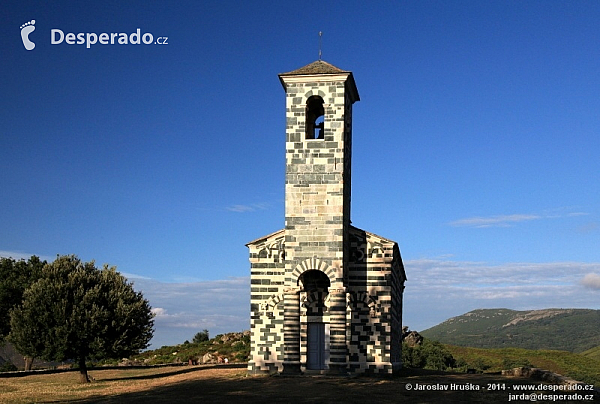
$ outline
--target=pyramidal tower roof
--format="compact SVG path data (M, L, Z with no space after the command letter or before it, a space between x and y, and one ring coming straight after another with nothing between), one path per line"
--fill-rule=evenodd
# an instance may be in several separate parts
M295 81L294 79L304 76L310 77L311 76L322 76L345 75L346 77L348 87L352 95L352 102L360 100L359 99L358 91L351 71L343 70L329 63L322 60L317 60L307 65L295 70L288 72L279 74L279 77L284 89L287 89L286 81Z
M329 74L350 73L349 71L345 71L322 60L318 60L305 66L290 72L282 73L278 76L308 75L319 74Z

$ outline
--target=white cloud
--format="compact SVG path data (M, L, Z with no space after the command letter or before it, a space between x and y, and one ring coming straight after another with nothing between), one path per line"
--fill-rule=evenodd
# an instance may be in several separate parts
M227 207L226 206L226 210L227 210L239 213L251 212L259 210L265 210L269 208L271 204L267 203L257 203L255 204L246 205L242 204L238 204Z
M169 314L167 314L167 310L163 308L159 308L157 307L151 309L152 312L155 316L155 318L161 317L165 317Z
M577 217L590 215L587 213L579 211L571 212L569 210L574 208L558 208L556 209L547 210L540 214L520 214L500 215L484 217L474 217L456 220L448 223L450 226L457 227L473 227L477 228L496 227L511 227L517 223L536 220L547 219L553 219L567 217Z
M518 214L514 214L512 215L506 215L486 217L475 217L457 220L449 223L449 225L456 227L475 227L479 228L488 227L507 227L515 223L533 220L538 220L543 217L538 215Z
M583 212L570 212L572 213L568 213L567 216L572 217L585 216L589 216L589 213Z
M408 278L403 301L403 323L412 329L423 330L450 318L478 308L507 308L517 310L525 310L551 308L585 308L600 309L597 293L600 286L600 263L559 262L549 263L508 263L496 265L483 262L469 262L453 261L448 257L406 260L404 264ZM145 279L135 279L134 288L143 292L156 313L155 322L156 332L151 344L154 348L164 345L173 345L192 339L196 332L207 328L212 335L249 329L250 289L250 277L207 281L168 283Z
M581 284L588 288L592 289L596 289L600 290L600 275L599 275L595 273L587 273L583 278L581 282Z
M248 205L234 205L226 208L227 210L240 213L253 211L256 210L252 207Z
M479 308L506 308L520 310L551 308L585 308L600 309L596 293L590 284L598 278L585 275L600 273L600 263L557 262L553 263L508 263L497 265L478 262L464 262L439 259L406 260L404 263L408 279L405 286L403 322L412 329L421 330L431 327L451 317ZM588 279L587 283L583 284L582 279Z
M151 342L154 349L163 345L174 345L192 339L196 332L208 329L211 336L228 332L241 331L249 329L250 287L249 277L220 280L171 283L157 281L145 278L138 278L134 280L134 289L142 292L153 308L152 311L156 314L154 338Z
M140 275L132 273L122 272L119 271L121 275L122 275L129 280L144 279L149 280L153 278L151 278Z

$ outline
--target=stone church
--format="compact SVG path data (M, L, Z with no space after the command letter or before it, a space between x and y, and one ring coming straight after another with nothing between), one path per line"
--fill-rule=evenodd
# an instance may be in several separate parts
M352 72L339 69L321 59L299 69L278 75L286 93L286 127L285 228L248 243L251 266L251 352L248 367L249 374L270 373L299 374L305 372L336 374L361 373L392 373L401 368L402 300L406 276L397 243L353 226L350 219L352 136L352 105L360 99Z

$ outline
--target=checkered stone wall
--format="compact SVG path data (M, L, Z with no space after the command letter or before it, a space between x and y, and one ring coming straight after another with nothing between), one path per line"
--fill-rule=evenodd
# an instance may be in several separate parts
M344 232L349 223L349 215L344 213L349 210L349 200L343 196L348 193L350 181L344 181L344 177L349 177L350 164L345 161L345 143L351 135L350 126L345 124L346 115L352 104L347 105L345 94L346 81L341 79L331 80L312 78L307 82L292 81L286 85L286 113L287 117L286 138L285 212L286 270L289 274L304 261L315 256L328 261L331 267L336 269L335 286L343 286L342 271L343 265ZM324 130L323 139L307 139L305 114L308 100L314 96L320 97L324 102Z
M283 290L285 274L284 257L284 231L279 231L247 245L250 250L251 274L251 325L251 356L248 367L250 373L274 373L282 371L283 353L283 304Z
M350 235L351 260L348 271L348 313L349 365L353 372L366 373L391 373L401 367L401 337L402 289L397 288L397 283L403 284L405 277L398 248L395 242L351 226Z

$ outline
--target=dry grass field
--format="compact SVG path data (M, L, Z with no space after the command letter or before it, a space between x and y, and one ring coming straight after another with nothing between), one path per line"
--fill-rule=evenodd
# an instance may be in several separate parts
M350 377L340 378L317 376L290 377L274 376L246 376L244 366L213 366L171 367L142 369L134 368L90 370L90 374L96 381L85 385L78 384L78 372L31 375L14 378L0 378L0 403L170 403L230 403L324 403L329 402L354 403L509 403L509 394L514 394L513 385L540 384L528 379L504 377L497 375L452 374L440 372L416 370L406 370L404 375L392 378ZM480 390L451 390L452 386L479 386ZM431 388L448 386L448 391L430 390L415 390L418 386ZM561 403L577 402L582 403L591 401L560 400Z

